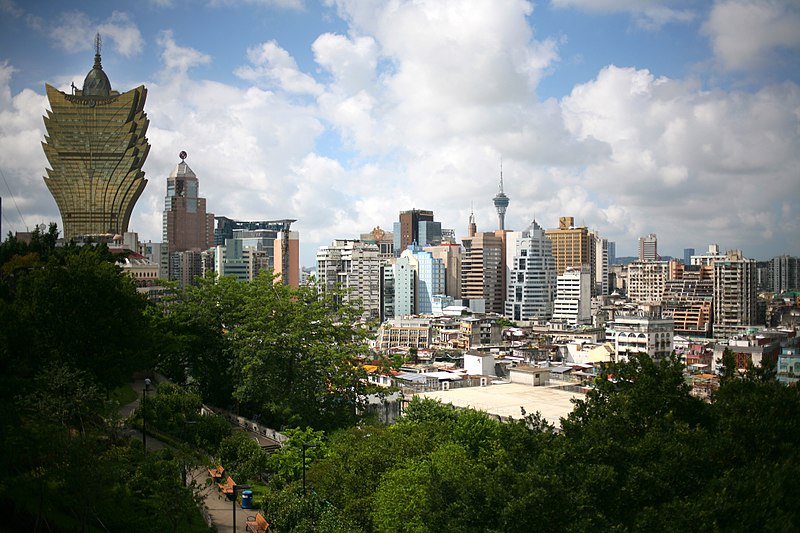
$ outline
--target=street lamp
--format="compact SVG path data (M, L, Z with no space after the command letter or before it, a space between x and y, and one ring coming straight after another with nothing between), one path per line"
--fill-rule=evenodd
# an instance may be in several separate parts
M147 393L151 384L151 380L147 377L144 381L144 386L142 396L142 416L143 420L142 429L142 436L144 451L146 454L146 401Z
M236 502L237 504L236 495L237 491L242 490L246 490L252 487L248 484L241 484L243 485L234 484L232 488L232 499L233 521L233 533L235 533L236 529Z
M318 447L318 444L310 443L302 443L302 452L303 474L303 495L305 498L306 492L306 449L309 448Z

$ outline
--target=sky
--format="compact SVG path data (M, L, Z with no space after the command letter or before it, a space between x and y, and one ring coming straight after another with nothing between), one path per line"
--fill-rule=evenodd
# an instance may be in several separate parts
M509 199L505 228L523 230L534 218L547 229L567 215L615 243L617 256L637 255L639 236L657 233L659 254L682 257L684 247L704 251L713 243L760 260L783 254L800 255L800 3L795 0L259 0L0 1L0 187L3 235L60 219L58 209L43 180L48 165L43 150L46 82L68 93L71 82L80 87L94 60L94 34L101 33L103 67L114 89L123 92L144 84L151 150L144 166L148 184L133 212L130 227L144 241L160 242L166 180L185 149L211 213L241 220L297 219L303 266L313 266L316 250L334 239L354 238L379 226L390 231L401 210L428 209L461 240L473 211L480 232L498 228L493 202L501 176Z

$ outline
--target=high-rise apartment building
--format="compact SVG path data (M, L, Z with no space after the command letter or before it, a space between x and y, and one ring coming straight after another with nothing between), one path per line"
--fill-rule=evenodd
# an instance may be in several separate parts
M800 269L797 267L800 266L800 258L786 255L777 256L770 260L769 265L769 288L776 293L781 293L790 290L800 290Z
M509 267L504 315L513 320L532 322L545 322L553 316L553 303L556 287L556 279L555 260L552 253L552 242L538 223L534 220L527 229L521 232L508 232L507 262Z
M469 227L470 235L463 240L464 252L462 260L461 287L461 296L466 299L485 300L485 312L503 314L505 301L504 270L504 237L496 235L503 232L477 232L473 214L471 215Z
M362 308L365 319L378 319L381 313L381 296L380 292L381 282L381 262L379 248L374 244L369 244L356 240L336 239L331 245L321 247L317 253L317 278L319 291L323 293L331 293L340 288L342 300Z
M606 295L610 293L610 285L609 281L610 271L609 243L607 239L601 237L597 231L590 231L589 234L593 241L594 257L594 277L592 281L591 292L591 296Z
M173 257L179 252L201 252L213 247L214 223L214 215L206 212L206 199L199 196L199 183L196 175L186 162L186 152L180 152L181 160L167 178L167 190L162 221L163 233L163 243L166 248L170 263L169 274L170 279L186 279L184 272L196 270L190 266L182 271L181 276L173 266L191 261L192 254L184 255L179 261Z
M669 262L665 261L634 261L627 266L627 293L629 301L639 304L660 304L663 297L664 289L669 278Z
M714 261L713 335L718 338L725 338L746 333L747 328L757 325L756 260L745 258L739 250L729 251L725 256Z
M638 261L655 261L660 260L657 250L657 238L656 234L652 233L639 238L638 243Z
M122 234L127 232L132 211L147 182L142 168L150 147L146 135L148 123L144 108L147 91L143 85L124 93L112 90L110 82L101 65L99 34L96 39L96 52L94 66L85 78L82 89L73 88L71 94L63 93L47 83L46 90L50 108L44 119L46 134L43 148L50 167L44 180L60 211L62 222L63 235L67 240L80 235L107 234Z
M554 303L553 320L559 320L572 326L591 323L591 293L592 281L589 276L589 272L569 267L565 273L557 277L556 295Z

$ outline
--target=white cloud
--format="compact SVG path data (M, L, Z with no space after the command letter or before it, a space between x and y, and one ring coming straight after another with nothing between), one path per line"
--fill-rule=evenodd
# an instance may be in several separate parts
M686 23L696 19L697 13L690 9L682 9L671 6L687 4L687 0L550 0L553 6L559 8L572 8L595 13L629 13L638 27L648 30L656 30L669 23Z
M766 87L753 94L700 91L691 85L664 78L655 78L647 71L607 66L593 81L577 86L562 102L565 119L572 133L578 138L591 137L607 144L612 149L609 158L599 158L583 172L583 184L590 190L604 193L606 209L622 205L632 216L626 237L632 241L638 235L660 229L670 235L666 242L668 249L677 251L685 245L723 241L732 247L740 244L783 240L797 247L796 219L787 218L779 207L786 197L799 197L796 188L797 170L800 166L800 132L797 125L800 106L800 87L792 83ZM614 232L619 230L598 221L601 231Z
M249 49L246 53L252 66L243 66L236 69L235 74L240 78L260 84L265 81L268 87L276 83L279 88L292 93L317 95L323 90L311 76L305 74L300 71L295 61L286 50L282 48L274 41L270 41Z
M13 96L9 85L15 69L5 61L0 66L0 168L3 174L3 239L8 231L23 231L33 228L33 225L52 220L55 203L47 190L42 177L47 163L41 147L44 129L42 117L46 104L46 99L28 88Z
M157 44L162 48L161 57L164 67L167 76L174 76L178 78L186 73L190 68L201 65L207 64L211 62L211 57L208 55L190 47L181 47L175 41L171 30L165 30L158 35Z
M122 12L114 11L109 19L97 27L97 31L105 38L110 39L114 45L114 49L120 54L126 57L131 57L140 53L144 46L143 38L137 26L133 23L128 14Z
M744 70L756 68L773 59L776 51L788 50L796 57L800 50L800 4L793 0L769 0L763 1L741 0L722 0L715 3L708 20L703 27L704 32L710 36L715 56L724 68L730 70Z
M116 52L126 57L131 57L140 53L144 46L144 42L140 31L127 13L116 11L105 21L98 23L92 20L86 13L78 11L63 12L58 18L57 22L49 31L49 37L58 46L69 53L92 50L94 46L94 36L98 31L104 40L110 39Z
M85 13L79 11L63 12L58 18L58 22L50 31L50 39L61 48L65 51L72 53L92 49L94 42L94 26L89 16Z

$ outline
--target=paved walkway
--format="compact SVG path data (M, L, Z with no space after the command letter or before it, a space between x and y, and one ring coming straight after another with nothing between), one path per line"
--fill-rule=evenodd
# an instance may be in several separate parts
M200 493L203 498L206 516L218 533L246 532L245 523L249 517L254 517L258 510L242 509L238 503L234 505L230 499L221 494L216 484L211 482L207 469L199 468L189 473L190 479L194 480L200 489ZM139 405L144 387L144 380L136 380L130 385L137 394L137 400L121 407L119 411L123 419L127 420ZM148 434L146 441L148 450L155 451L165 448L166 444ZM142 439L142 433L136 428L127 428L125 432L133 438ZM155 388L151 385L148 395L156 394ZM235 516L235 530L234 527L234 514Z

